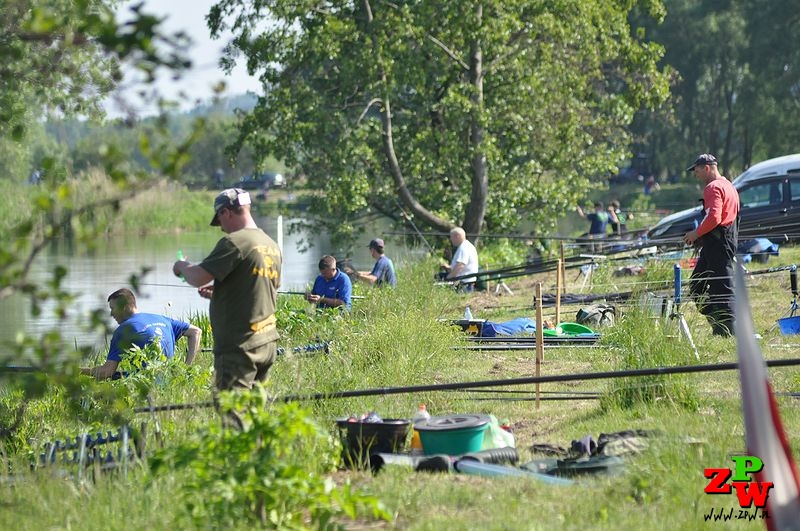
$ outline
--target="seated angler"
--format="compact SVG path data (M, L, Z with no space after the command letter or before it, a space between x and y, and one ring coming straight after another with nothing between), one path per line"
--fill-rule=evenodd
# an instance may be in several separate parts
M331 308L342 307L351 310L352 285L349 277L337 268L336 259L332 256L326 255L321 258L318 265L319 273L312 288L311 292L306 294L306 300L317 305L318 308Z

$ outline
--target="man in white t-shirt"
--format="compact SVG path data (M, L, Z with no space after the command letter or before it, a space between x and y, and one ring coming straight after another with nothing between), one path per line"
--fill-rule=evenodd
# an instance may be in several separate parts
M473 244L466 239L466 234L463 228L457 227L450 230L450 238L451 242L455 248L455 250L450 266L445 266L448 270L447 279L460 277L478 272L479 267L477 251ZM458 282L459 286L466 292L471 292L474 288L476 277L461 278Z

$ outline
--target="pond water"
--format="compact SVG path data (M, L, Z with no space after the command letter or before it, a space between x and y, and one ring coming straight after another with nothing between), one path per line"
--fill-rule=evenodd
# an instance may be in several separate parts
M54 266L65 266L69 272L62 285L76 297L70 308L70 320L61 323L46 306L41 316L32 318L29 301L20 295L0 300L0 344L10 341L21 331L35 336L58 326L62 336L70 342L102 348L107 339L97 332L87 332L82 328L91 310L102 309L108 314L107 295L120 287L130 287L130 276L148 270L141 278L141 288L137 296L139 311L162 314L181 319L208 311L208 300L201 298L194 288L182 282L172 274L171 267L180 249L187 260L197 263L208 254L222 234L218 229L210 228L204 232L146 236L128 235L101 241L91 252L61 241L52 245L41 254L34 265L31 277L39 285L51 279ZM281 291L304 291L318 273L317 264L320 257L325 254L350 258L357 269L370 269L374 263L366 246L371 236L365 236L363 242L359 241L351 254L333 248L327 236L302 232L289 234L288 227L292 220L281 221L277 218L264 218L257 220L260 227L279 243L278 228L282 226L284 259ZM398 258L415 253L402 242L386 238L390 254L397 265ZM109 316L108 325L116 326Z

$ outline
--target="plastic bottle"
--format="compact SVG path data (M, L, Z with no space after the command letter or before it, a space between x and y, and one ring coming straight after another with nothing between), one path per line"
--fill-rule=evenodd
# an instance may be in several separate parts
M473 320L473 316L469 306L467 306L464 313L464 319L469 321Z
M180 261L184 261L185 259L184 255L182 251L183 250L178 250L177 253L177 260ZM186 282L185 278L182 274L180 277L183 282Z
M420 435L418 430L414 427L412 432L411 451L411 455L423 455L423 449ZM418 409L412 417L412 426L415 426L418 421L427 420L431 418L431 416L428 412L425 404L420 404Z

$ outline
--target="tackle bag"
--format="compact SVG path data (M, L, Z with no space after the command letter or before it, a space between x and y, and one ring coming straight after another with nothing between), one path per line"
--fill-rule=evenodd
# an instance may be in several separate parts
M592 328L607 326L613 326L615 321L615 307L611 305L599 303L582 308L576 313L576 322Z

